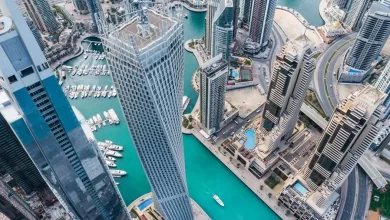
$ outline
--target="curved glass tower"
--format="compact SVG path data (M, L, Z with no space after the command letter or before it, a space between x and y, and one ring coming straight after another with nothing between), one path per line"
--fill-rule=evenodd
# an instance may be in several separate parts
M153 10L144 7L127 15L123 23L116 26L106 25L103 19L103 43L107 55L107 59L112 76L133 142L154 195L154 204L158 211L165 219L174 220L194 220L186 182L181 128L184 66L184 30L183 23L180 19L168 16L165 12Z

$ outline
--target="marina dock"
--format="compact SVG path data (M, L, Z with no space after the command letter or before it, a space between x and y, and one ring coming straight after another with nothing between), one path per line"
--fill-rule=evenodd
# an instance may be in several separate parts
M108 111L105 111L104 110L103 115L105 119L102 118L100 114L99 114L92 116L93 117L87 120L87 121L92 131L97 131L97 129L107 125L107 121L109 125L117 125L121 122L120 121L117 115L113 109L109 109Z
M117 93L114 87L113 86L109 87L108 85L104 86L105 87L101 86L93 85L94 86L88 85L75 85L69 86L69 85L64 88L63 89L64 94L70 99L76 99L80 97L81 99L90 97L97 98L107 98L116 97Z
M98 140L97 145L100 151L101 150L104 157L106 163L109 168L116 168L117 166L115 163L117 159L118 158L122 158L122 154L121 154L117 151L123 151L123 146L113 144L113 142L109 140L105 140L105 142L101 142L99 141ZM110 171L114 178L119 178L127 174L126 171L114 169L110 169Z

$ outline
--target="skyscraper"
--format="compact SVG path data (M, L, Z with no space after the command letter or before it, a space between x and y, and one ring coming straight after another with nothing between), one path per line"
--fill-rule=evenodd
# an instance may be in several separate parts
M355 71L346 71L342 73L339 80L345 82L361 82L366 76L371 67L371 65L380 53L390 34L390 8L378 2L374 2L371 6L364 21L363 25L360 30L356 40L350 50L345 63L348 68Z
M87 138L80 125L71 107L52 72L33 35L18 8L14 0L0 0L0 7L4 16L0 18L5 27L0 31L0 59L2 63L0 67L0 84L10 98L15 109L9 112L10 116L8 122L33 161L43 175L43 177L52 190L63 203L74 218L85 219L112 219L121 220L130 218L125 205L100 153L98 152L95 141Z
M387 94L388 94L383 104L387 107L386 111L384 115L385 118L389 118L390 114L390 62L387 63L387 64L380 75L380 76L376 83L375 82L375 87L379 90Z
M273 24L274 15L275 13L277 0L257 0L252 2L251 16L250 25L250 37L252 41L257 43L261 45L262 47L267 45L269 41L271 35Z
M2 115L8 113L7 108L2 106L11 104L7 96L4 91L0 91L0 159L0 170L2 169L12 177L20 187L24 190L26 194L31 194L34 190L47 186L43 179L37 168L17 138L6 120ZM2 113L3 109L5 111Z
M47 0L23 0L23 2L28 13L30 18L32 19L35 25L39 30L43 32L47 32L51 34L55 34L55 32L59 29L59 25L51 8Z
M154 195L154 204L158 212L168 220L194 220L186 182L181 129L184 65L184 29L183 22L178 18L169 16L166 12L148 9L145 5L138 9L136 14L127 14L124 18L124 22L118 26L104 25L103 43L107 55L107 59L115 87L117 88L119 98L134 145Z
M93 32L98 32L97 16L101 10L101 6L99 1L97 0L83 0L87 2L88 9L91 15L92 23L92 28L91 28Z
M243 17L242 19L243 23L248 25L250 24L250 20L252 16L251 17L252 10L252 6L253 0L243 0L244 2L244 7L240 10L243 10Z
M234 32L233 23L234 12L233 7L233 0L221 0L214 15L212 25L212 32L211 53L212 57L222 53L222 57L226 60L229 60L231 51L231 47L233 39L233 30Z
M207 6L206 24L205 39L205 44L207 49L210 53L211 55L212 51L212 31L213 25L214 15L221 0L209 0Z
M32 209L5 183L0 179L0 213L2 213L10 219L13 220L34 220L38 219L38 218Z
M287 140L291 135L298 119L298 115L315 68L315 60L313 57L313 45L305 36L301 36L296 39L289 41L283 48L280 54L277 55L271 79L267 100L263 112L263 117L261 123L262 136L264 137L264 142L258 149L262 152L268 154L272 152L275 148L279 146L282 140Z
M240 1L238 0L232 0L233 2L233 19L232 17L233 23L233 41L236 37L238 27L238 23L240 12Z
M389 7L390 7L390 0L381 0L381 3Z
M222 54L219 54L211 59L201 67L200 80L200 89L199 93L200 103L200 121L203 127L211 134L219 130L220 128L220 124L223 120L225 107L225 93L228 74L228 65L227 61L223 59Z
M89 12L87 2L87 0L72 0L74 6L77 11L81 14L87 14Z
M385 98L386 94L371 86L367 86L362 90L350 95L337 106L322 136L317 143L317 149L308 164L303 173L303 177L310 189L315 191L311 199L315 205L321 207L333 193L337 189L340 187L357 163L358 160L371 144L379 130L383 122L380 120L382 116L384 108L381 104Z
M346 4L347 9L346 14L344 21L344 24L349 27L354 31L358 31L360 27L365 13L369 4L370 0L352 0L350 5L349 8Z
M30 18L25 18L26 22L27 23L37 42L42 51L43 51L45 46L39 31Z

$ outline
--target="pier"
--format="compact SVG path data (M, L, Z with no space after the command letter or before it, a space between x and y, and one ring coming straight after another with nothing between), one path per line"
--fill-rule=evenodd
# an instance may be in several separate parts
M103 114L105 118L106 119L101 119L103 118L99 114L92 116L93 117L87 120L87 121L92 131L97 131L97 129L107 125L107 121L109 124L110 125L117 125L121 122L120 121L117 115L113 109L109 109L108 111L104 111Z

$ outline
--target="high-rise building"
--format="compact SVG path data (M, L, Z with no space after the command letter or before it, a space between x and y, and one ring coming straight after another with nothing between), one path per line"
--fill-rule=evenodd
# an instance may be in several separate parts
M242 22L247 25L248 25L250 24L250 20L252 16L251 17L252 9L252 4L253 0L241 0L244 1L243 8L240 10L244 11L242 13Z
M341 9L347 9L348 5L349 7L349 2L353 1L351 0L333 0L332 3L332 5L336 5L337 6Z
M346 5L347 9L346 15L344 19L344 24L350 28L355 31L358 31L362 23L363 18L368 6L370 2L370 0L352 0L350 4L350 6Z
M212 57L219 55L217 54L222 54L222 56L225 60L229 60L231 51L231 47L233 40L233 29L234 31L233 22L234 13L233 6L233 0L221 0L214 15L212 25L212 31L211 54Z
M43 51L45 46L39 31L30 18L25 18L26 22L27 23L37 42L42 51Z
M32 20L37 28L41 31L43 32L47 32L54 35L59 28L59 25L51 8L47 0L23 0L23 4L24 4L29 16Z
M91 15L92 23L92 32L98 32L98 28L97 17L99 14L101 10L101 8L100 1L96 0L83 0L87 2L88 9Z
M232 0L233 2L233 20L232 18L233 22L233 41L236 37L238 27L238 23L240 12L240 1L238 0Z
M250 30L250 37L252 41L257 43L261 45L262 47L267 45L270 39L271 34L273 25L274 14L275 14L277 0L257 0L252 2L251 16L250 25L249 24Z
M310 189L315 191L313 198L315 205L321 207L333 193L337 189L339 188L356 165L358 160L368 148L374 139L380 128L383 122L381 120L384 108L382 103L386 96L386 94L371 86L367 86L362 90L350 95L337 106L322 136L318 141L316 150L309 162L303 173L303 177Z
M207 49L210 54L212 53L212 32L214 17L214 15L221 0L209 0L207 6L207 13L205 22L206 22L205 28L206 26L205 35L205 45Z
M367 13L367 15L357 37L346 58L345 65L346 63L346 70L340 76L339 80L345 82L361 82L367 75L373 62L379 55L390 34L390 8L378 2L374 2Z
M80 14L87 14L89 12L87 2L87 0L72 0L73 4L75 8L78 12Z
M46 182L74 218L85 219L129 219L129 214L102 156L96 146L96 142L86 136L70 105L52 72L32 33L19 10L14 0L0 0L0 7L4 16L0 18L4 25L0 33L0 59L2 63L0 67L0 84L9 96L14 107L7 121L34 163L38 167Z
M313 57L313 46L306 36L301 36L296 39L288 42L277 56L272 75L267 100L263 112L263 117L261 123L262 136L264 137L264 143L260 145L259 150L264 153L269 153L279 146L282 140L285 140L290 137L297 122L299 112L305 96L315 68L315 60Z
M194 220L187 187L185 174L184 159L181 130L184 68L184 28L182 20L157 9L149 9L144 5L134 14L128 14L123 17L123 23L117 26L105 24L102 19L104 33L102 35L103 43L107 56L107 60L112 76L114 84L117 89L120 102L136 150L154 195L154 204L160 214L166 219ZM132 4L128 2L124 4Z
M390 7L390 0L381 0L381 3L389 7Z
M199 92L200 104L200 121L203 127L211 134L219 130L220 129L220 125L224 118L225 102L225 96L226 86L228 75L228 62L224 60L222 54L219 54L211 59L201 67L200 78L200 88Z
M383 126L382 115L385 107L381 104L387 95L372 86L368 86L350 95L339 104L334 111L324 132L318 141L316 149L311 157L301 171L287 181L278 199L291 210L295 216L301 219L321 219L330 209L340 195L336 192L354 169L359 159L370 145L374 139L379 130Z
M384 115L385 118L389 118L390 114L390 62L387 63L387 64L380 75L380 76L376 83L375 82L375 87L379 90L387 94L389 94L388 95L383 104L387 107L387 109Z
M34 212L29 206L29 205L24 202L9 186L0 179L0 213L2 213L10 219L13 220L34 220L38 219L37 215Z
M30 194L41 187L47 186L37 168L17 138L6 120L3 115L8 113L7 108L1 106L6 106L11 104L7 96L4 91L0 91L0 159L0 170L3 170L10 175L23 190L24 190L26 194ZM1 111L4 110L4 113Z

